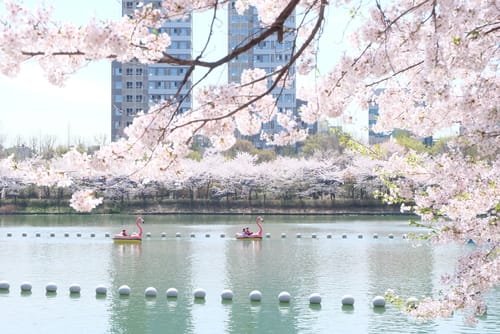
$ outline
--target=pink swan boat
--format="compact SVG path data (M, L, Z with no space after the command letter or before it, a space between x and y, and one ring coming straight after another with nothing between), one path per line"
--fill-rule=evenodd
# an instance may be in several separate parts
M141 224L145 221L142 217L138 217L136 220L136 225L138 229L138 233L127 234L125 230L122 231L122 233L116 234L113 236L113 240L119 242L141 242L142 240L142 232L143 232Z
M261 216L258 216L256 219L256 223L259 228L258 232L250 233L252 234L247 234L242 232L236 233L236 239L245 240L258 240L262 239L263 230L262 227L261 222L265 221L264 220Z

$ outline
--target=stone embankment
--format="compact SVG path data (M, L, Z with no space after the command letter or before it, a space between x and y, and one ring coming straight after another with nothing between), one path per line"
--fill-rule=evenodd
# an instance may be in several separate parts
M399 205L387 205L375 200L275 200L261 201L227 200L216 201L210 200L192 200L180 199L178 200L168 200L156 201L152 200L114 201L107 200L92 212L102 214L156 214L160 215L171 214L251 214L281 215L285 214L294 215L400 215ZM68 201L32 200L18 200L16 201L0 201L0 214L67 214L76 213L69 205Z

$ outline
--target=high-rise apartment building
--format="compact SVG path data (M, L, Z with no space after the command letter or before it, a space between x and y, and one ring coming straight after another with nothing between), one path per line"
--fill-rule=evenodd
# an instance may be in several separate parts
M136 62L121 63L114 61L112 65L112 93L111 140L115 141L124 136L124 129L131 124L135 115L141 111L147 112L150 106L159 101L172 99L177 93L187 71L187 67L183 66L164 64L143 64ZM158 33L168 33L172 42L167 52L171 55L183 59L192 59L192 22L191 17L184 20L166 22ZM122 15L131 15L140 3L158 5L160 1L143 0L139 1L130 1L122 0ZM181 90L183 101L180 107L180 112L185 111L192 108L191 96L187 94L191 84L190 80Z
M228 65L228 82L240 82L241 73L246 69L258 68L263 69L268 73L274 72L277 67L285 65L290 59L293 45L296 35L291 28L290 33L285 32L282 41L278 41L278 35L274 34L245 53L232 60ZM250 7L243 15L239 15L235 8L235 1L231 1L229 5L228 16L228 47L230 51L251 38L253 34L258 34L261 28L255 7ZM290 87L284 88L279 87L274 89L272 93L278 100L278 112L284 112L289 110L296 113L297 109L295 77L295 68L293 65L290 69L291 84ZM280 128L275 119L270 122L263 124L263 131L266 133L274 133L279 132ZM261 148L265 145L260 139L258 135L244 138L251 140L255 147ZM285 22L285 27L295 28L295 14Z

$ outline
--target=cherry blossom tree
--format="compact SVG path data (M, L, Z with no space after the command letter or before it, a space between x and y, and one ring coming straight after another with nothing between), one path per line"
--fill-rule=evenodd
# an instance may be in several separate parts
M125 176L138 182L190 177L182 158L188 154L194 136L201 135L210 140L213 151L225 151L235 143L235 129L246 135L260 134L262 123L276 117L286 131L268 138L270 144L284 145L305 139L306 133L298 127L293 115L277 113L276 100L270 93L274 88L286 85L291 77L290 67L294 65L300 75L313 75L314 83L298 90L307 104L300 109L301 120L311 123L330 117L339 117L352 104L359 104L359 110L368 110L368 103L376 102L381 110L375 131L390 131L395 128L405 129L418 136L430 136L440 129L457 126L461 132L449 142L446 152L436 155L405 150L387 151L364 148L363 152L378 162L371 164L391 191L382 197L390 203L413 203L401 208L420 215L422 225L432 230L431 241L463 243L472 239L477 247L460 259L455 273L446 278L447 291L439 299L422 301L411 313L419 317L450 316L455 310L466 309L471 316L485 312L484 293L498 284L500 273L498 212L500 208L499 115L499 75L500 5L497 0L411 0L358 2L351 0L237 0L235 4L240 14L251 5L257 9L262 29L217 60L205 60L205 49L191 59L179 59L169 53L170 37L156 31L166 19L180 19L194 12L211 11L214 23L229 1L199 0L162 1L159 8L148 5L138 8L134 15L115 22L94 20L81 27L53 22L50 9L42 8L32 11L13 1L6 1L6 14L0 20L0 72L13 77L25 61L37 61L53 84L62 85L67 76L93 61L108 60L177 64L189 67L185 83L197 67L212 72L272 35L292 34L296 37L288 63L271 73L258 69L249 69L242 74L241 82L204 86L203 78L191 86L198 107L181 114L177 104L165 100L139 116L126 131L127 138L107 145L93 155L71 151L62 157L43 163L35 159L23 162L6 161L18 176L37 184L70 184L80 177ZM316 70L319 40L325 23L325 11L336 11L339 6L349 6L354 28L349 45L337 63L324 74ZM91 189L80 188L74 195L72 205L75 209L88 211L100 203ZM305 175L289 165L278 165L283 175L282 182ZM296 27L286 26L285 21L293 12L301 17ZM373 95L375 89L383 89L380 95ZM214 42L209 36L206 46ZM265 175L256 173L255 179Z

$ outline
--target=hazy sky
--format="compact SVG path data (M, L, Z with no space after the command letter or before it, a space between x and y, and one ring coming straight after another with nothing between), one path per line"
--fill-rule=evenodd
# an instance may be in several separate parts
M15 145L21 136L25 143L32 137L43 138L47 136L56 136L60 144L68 144L68 135L72 145L76 138L81 138L88 144L94 143L94 137L106 135L109 141L110 135L110 115L111 71L109 62L101 62L92 64L78 73L70 77L64 88L57 87L48 83L37 63L27 63L23 65L21 72L16 78L10 78L0 74L0 91L2 95L0 109L0 134L4 139L4 145ZM85 24L93 16L112 19L121 17L121 4L116 0L87 0L83 1L49 0L45 4L54 6L54 14L57 20L64 21L70 20L75 23ZM42 0L23 0L24 5L35 9ZM0 0L0 12L4 10L4 2Z
M15 145L20 139L27 144L30 138L35 137L41 140L48 136L55 136L60 144L74 144L78 141L83 141L88 145L96 143L96 137L105 137L110 141L111 123L110 105L111 101L111 62L104 61L97 63L93 63L69 78L64 88L50 85L36 63L24 63L21 73L16 78L9 78L0 74L0 91L2 95L0 110L0 144L7 146ZM54 7L54 14L57 20L83 24L89 21L89 17L116 19L121 16L121 0L90 0L80 1L58 0L46 0L45 3ZM196 52L196 40L205 41L206 24L198 24L202 18L194 21L194 47ZM209 53L215 55L225 51L227 42L223 41ZM34 9L43 0L24 0L23 4ZM323 57L330 57L334 49L329 50L332 44L322 46ZM215 76L225 81L225 75L219 72ZM225 28L222 24L215 28L225 33ZM0 0L0 14L4 11L3 0ZM222 32L219 36L225 36ZM342 26L345 22L337 25Z

